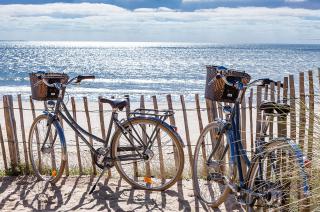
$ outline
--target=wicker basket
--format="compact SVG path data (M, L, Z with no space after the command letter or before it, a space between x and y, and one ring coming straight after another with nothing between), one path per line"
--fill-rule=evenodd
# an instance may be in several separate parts
M236 71L237 70L221 69L220 67L216 66L207 66L207 75L205 93L205 98L215 101L221 102L225 102L234 103L236 100L239 94L239 90L231 86L225 84L224 80L222 79L216 79L210 83L212 79L216 78L216 75L221 73L222 74L226 77L229 82L233 82L242 81L243 84L248 84L251 78L250 75L244 72Z
M43 82L39 77L41 74L43 78L47 79L48 83L55 83L59 82L64 84L67 83L69 78L67 74L55 73L40 73L42 74L37 73L29 73L31 88L32 95L32 99L42 101L51 100L55 100L57 99L59 94L59 90L53 87L49 87L45 84ZM65 92L65 88L63 88L62 92L63 96Z

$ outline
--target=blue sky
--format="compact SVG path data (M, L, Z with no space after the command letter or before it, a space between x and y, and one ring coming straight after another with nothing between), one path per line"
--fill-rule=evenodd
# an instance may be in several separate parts
M320 43L320 0L161 0L63 0L59 1L47 0L38 1L34 0L0 0L0 40L60 40L93 41L133 41L188 42L229 43Z

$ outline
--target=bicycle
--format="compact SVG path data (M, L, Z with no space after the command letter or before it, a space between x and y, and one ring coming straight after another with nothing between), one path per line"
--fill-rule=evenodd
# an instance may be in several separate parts
M130 184L135 188L156 191L162 191L167 189L173 185L181 175L183 170L184 164L183 142L179 135L176 131L174 126L169 125L164 121L175 113L171 110L136 109L132 112L124 119L118 120L118 112L124 109L128 103L127 99L116 99L100 98L100 103L107 103L112 107L112 111L106 138L107 139L103 139L90 133L77 124L77 123L70 114L64 100L65 89L72 83L79 83L83 80L96 78L90 75L86 76L80 75L69 80L67 75L60 74L42 73L34 73L30 75L32 90L32 99L46 101L49 108L33 120L29 135L29 154L33 170L38 179L54 183L58 181L62 175L66 165L67 159L67 138L61 126L61 121L64 120L89 148L94 162L102 171L89 193L92 193L100 179L107 170L115 166L120 175ZM84 137L86 136L104 145L96 150L93 145ZM159 159L166 160L165 164L159 163ZM113 135L111 136L112 129L114 125L116 126Z
M234 99L228 102L234 101L233 107L229 105L222 106L225 114L226 118L213 121L206 126L199 136L195 150L193 172L194 186L197 196L204 202L213 207L217 207L227 199L230 193L234 193L236 197L237 202L249 211L272 211L276 210L283 211L287 210L292 211L307 209L304 205L310 195L307 172L305 170L305 165L307 161L304 157L302 152L295 142L286 137L272 138L267 135L269 124L273 119L272 117L277 115L281 117L287 116L290 111L290 106L283 103L277 103L269 101L263 102L259 105L260 109L268 119L261 130L260 136L256 138L254 154L251 161L248 157L247 153L241 142L240 121L240 111L239 107L246 89L251 86L264 86L274 81L267 79L259 79L249 83L248 76L244 76L244 72L238 72L234 78L225 67L213 66L214 74L211 73L212 80L209 80L209 87L227 89L222 93L227 95L229 93L235 94ZM247 171L246 175L243 171Z

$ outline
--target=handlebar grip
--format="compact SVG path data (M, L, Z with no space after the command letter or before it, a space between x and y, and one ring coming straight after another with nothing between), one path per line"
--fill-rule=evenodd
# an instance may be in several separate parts
M95 76L93 75L81 75L77 76L76 84L77 83L78 83L85 79L95 79Z

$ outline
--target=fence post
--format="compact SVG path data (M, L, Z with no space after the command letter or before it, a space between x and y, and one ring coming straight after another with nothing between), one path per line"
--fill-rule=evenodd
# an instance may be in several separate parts
M21 94L18 94L18 103L20 119L21 132L23 144L24 151L24 155L26 168L26 173L28 173L30 172L29 165L29 160L27 150L26 137L25 133L24 120L23 109L21 97Z
M284 77L283 86L283 103L287 104L288 94L288 77ZM287 135L287 116L284 116L282 120L282 125L283 125L281 133L281 136L282 134L285 138Z
M3 159L4 163L5 171L8 171L8 167L6 155L6 151L5 149L3 136L1 126L0 124L0 140L2 152Z
M300 99L299 104L299 144L302 150L304 150L305 129L306 127L306 106L305 95L304 76L304 72L300 72L299 75L299 95Z
M88 106L88 102L87 97L83 97L84 106L85 110L86 118L87 119L88 131L91 135L92 133L91 122L89 112ZM94 160L93 156L94 157L92 153L91 154L92 163L93 171L93 175L96 175L97 173L95 164ZM91 137L89 137L89 142L92 146L93 145L93 141Z
M79 142L79 138L77 134L78 133L75 133L75 137L76 145L77 154L79 169L80 175L84 174L83 173L82 165L81 161L80 150ZM76 107L76 105L74 97L71 97L71 101L73 116L74 121L77 122Z
M16 130L16 124L14 116L13 107L13 100L11 95L5 95L3 96L4 114L6 127L8 142L10 156L11 162L12 170L14 174L17 174L18 170L17 171L17 166L19 162L19 154L17 137Z
M307 155L310 160L312 160L313 156L313 141L314 123L315 114L314 111L314 86L313 77L313 73L310 69L308 72L309 84L309 120L308 139Z
M261 123L261 112L259 107L261 103L262 95L261 97L262 93L262 88L261 86L257 86L257 108L256 125L256 139L260 137Z
M289 97L290 103L290 137L292 140L296 140L296 112L295 93L294 77L293 75L289 75L289 79L290 93L290 99Z
M251 159L255 150L254 149L254 138L253 133L254 135L253 130L253 90L251 87L250 91L249 102L249 111L250 127L250 139L251 155Z

